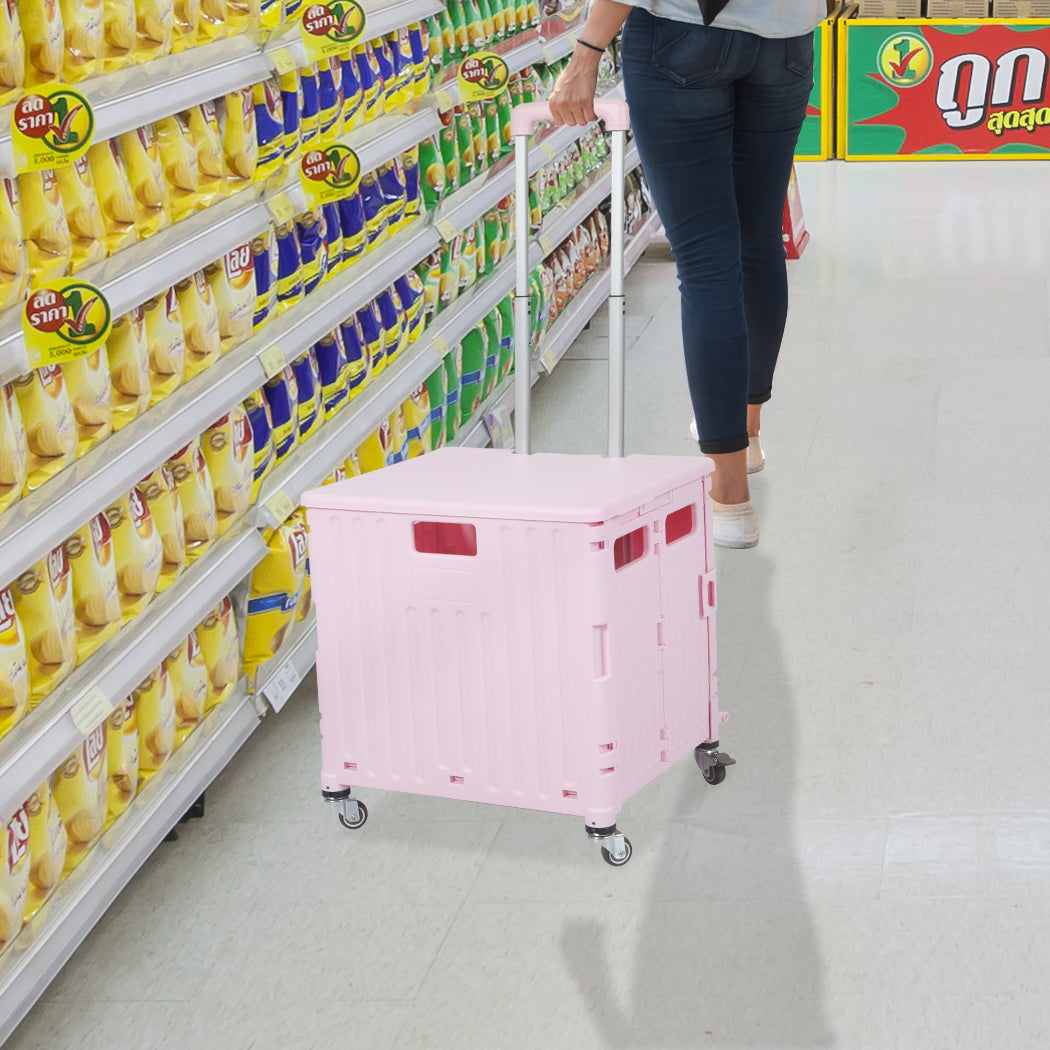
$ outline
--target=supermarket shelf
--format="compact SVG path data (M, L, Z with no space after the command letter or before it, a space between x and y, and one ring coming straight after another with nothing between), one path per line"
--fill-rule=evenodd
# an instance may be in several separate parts
M126 625L112 641L87 661L0 741L0 812L13 812L33 789L55 770L79 744L84 735L73 722L84 708L115 708L201 620L203 616L237 585L266 554L266 546L258 530L243 527L237 533L223 537L140 615Z
M0 1043L5 1042L44 990L137 871L259 725L258 714L242 682L235 694L209 715L156 776L144 787L130 806L55 893L30 924L25 927L0 960Z
M316 659L317 640L316 611L312 609L307 617L297 625L276 656L256 671L254 691L256 696L261 696L276 712L281 709L294 690L313 667Z
M442 126L436 110L431 107L425 107L408 116L392 114L381 117L371 123L344 136L340 141L354 150L359 159L362 172L371 172L394 157L410 149L429 136L438 133Z
M544 42L537 37L505 52L500 52L500 56L507 64L511 74L518 72L526 67L544 61ZM446 110L460 103L460 92L457 80L453 80L432 92L440 110Z

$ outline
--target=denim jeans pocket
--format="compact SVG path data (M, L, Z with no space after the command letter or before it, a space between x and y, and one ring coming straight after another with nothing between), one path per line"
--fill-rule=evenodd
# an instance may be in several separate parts
M815 37L813 33L790 38L786 42L786 64L788 69L802 77L812 76L814 70L815 50Z
M693 86L715 78L725 69L733 39L732 31L662 19L654 19L652 46L652 64L654 69L668 76L681 86Z

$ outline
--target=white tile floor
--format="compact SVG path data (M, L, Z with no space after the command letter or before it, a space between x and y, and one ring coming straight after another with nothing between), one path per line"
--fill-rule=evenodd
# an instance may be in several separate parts
M320 800L317 719L311 679L286 711L263 727L208 793L208 816L160 849L86 942L9 1043L10 1050L122 1050L133 1047L215 1050L544 1050L834 1047L846 1050L1033 1050L1050 1045L1050 759L1050 631L1047 626L1050 500L1047 407L1050 402L1050 196L1040 163L804 167L800 177L813 244L792 273L794 304L775 394L762 426L770 466L752 481L763 537L756 551L720 551L720 698L732 716L722 739L739 762L719 789L707 788L687 760L630 802L620 817L636 848L626 869L604 866L576 820L372 792L368 828L346 834ZM656 251L630 277L629 450L691 455L672 265ZM536 394L537 449L601 450L604 380L598 324Z

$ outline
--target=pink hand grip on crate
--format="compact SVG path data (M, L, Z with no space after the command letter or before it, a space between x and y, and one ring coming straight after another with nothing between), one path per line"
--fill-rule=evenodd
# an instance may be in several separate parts
M533 102L519 105L513 109L511 121L512 136L530 135L534 127L540 121L552 119L549 102ZM606 129L612 131L628 131L630 126L628 102L620 99L595 99L594 110L598 117L605 122Z

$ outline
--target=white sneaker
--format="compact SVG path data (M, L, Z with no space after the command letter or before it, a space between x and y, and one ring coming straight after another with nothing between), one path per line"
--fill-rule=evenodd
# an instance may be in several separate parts
M757 473L765 467L765 456L761 445L760 434L749 438L749 443L747 451L747 474ZM690 425L690 433L694 440L699 443L699 437L697 425L694 417Z
M722 504L712 499L714 543L717 547L744 549L756 546L759 539L755 509L751 501L730 505Z

